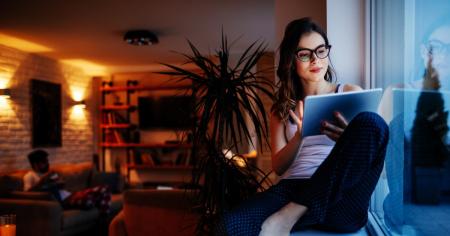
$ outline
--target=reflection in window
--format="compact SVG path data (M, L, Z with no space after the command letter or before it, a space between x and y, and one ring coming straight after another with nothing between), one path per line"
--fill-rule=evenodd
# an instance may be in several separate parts
M450 235L450 173L450 120L448 116L450 109L450 14L450 2L446 0L402 0L396 1L378 0L372 2L371 10L373 14L372 22L374 39L371 45L374 59L372 63L375 86L385 88L380 111L390 126L390 139L386 156L385 167L372 199L370 210L385 233L389 235Z

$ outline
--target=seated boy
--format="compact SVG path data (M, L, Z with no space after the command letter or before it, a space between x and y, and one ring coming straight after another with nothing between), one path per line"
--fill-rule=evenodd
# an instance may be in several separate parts
M65 209L72 208L85 209L89 209L93 207L97 207L102 215L108 214L110 207L111 193L108 186L98 186L79 191L72 193L63 189L64 183L57 173L49 169L48 152L42 150L36 150L28 154L28 159L32 168L32 169L23 176L24 187L24 191L47 191L53 194L54 196L61 204Z

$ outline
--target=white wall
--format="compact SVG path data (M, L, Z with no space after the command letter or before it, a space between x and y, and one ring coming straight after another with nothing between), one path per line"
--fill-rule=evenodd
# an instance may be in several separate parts
M352 83L367 88L365 77L365 67L366 63L365 58L365 4L366 0L327 0L327 11L326 15L327 27L327 34L332 45L330 57L337 73L337 78L339 83Z

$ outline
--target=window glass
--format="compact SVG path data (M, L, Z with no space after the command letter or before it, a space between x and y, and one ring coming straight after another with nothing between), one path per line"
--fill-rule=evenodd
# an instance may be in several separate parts
M448 114L450 107L450 0L400 0L396 1L386 0L371 1L371 58L372 78L375 82L375 86L385 88L380 112L390 126L390 139L387 150L384 170L371 200L370 211L387 235L450 235L450 121Z

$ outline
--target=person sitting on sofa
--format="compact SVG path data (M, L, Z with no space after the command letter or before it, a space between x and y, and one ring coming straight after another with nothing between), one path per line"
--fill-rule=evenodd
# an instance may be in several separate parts
M93 207L97 207L102 215L109 215L111 196L111 192L108 186L97 186L72 193L64 189L64 183L63 181L56 172L50 170L50 167L48 159L48 153L43 150L35 150L28 154L28 159L32 168L32 169L23 176L24 187L24 191L48 191L60 202L63 208L68 209L74 208L79 209L89 209Z

